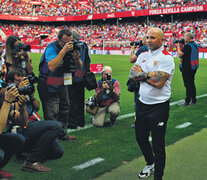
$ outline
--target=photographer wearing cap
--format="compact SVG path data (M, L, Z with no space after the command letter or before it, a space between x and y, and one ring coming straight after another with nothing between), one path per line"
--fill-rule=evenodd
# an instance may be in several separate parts
M114 79L112 79L112 68L109 66L104 66L102 72L101 77L102 75L102 79L98 81L98 85L95 91L96 100L98 104L98 110L96 114L92 117L92 121L94 125L98 127L102 127L108 124L104 123L107 112L108 113L110 114L110 125L116 125L116 119L120 113L119 96L120 98L120 85L118 81Z
M40 99L41 99L43 110L45 120L56 120L61 122L64 130L62 134L61 140L71 140L76 138L67 134L68 121L69 117L69 108L70 110L67 85L72 85L72 77L74 74L76 68L80 68L82 64L80 60L80 55L78 51L78 47L74 44L73 40L73 36L71 31L67 29L63 29L58 33L58 37L57 41L51 43L47 47L40 61L39 69L39 73L38 90Z
M31 63L31 56L29 52L31 48L30 45L27 45L23 44L20 38L16 36L9 36L6 41L6 47L5 58L6 62L7 72L13 68L14 67L19 67L25 70L26 74L26 75L31 74L32 74L33 70L33 67Z
M11 105L11 101L12 103L19 95L18 91L16 87L12 87L11 89L5 92L4 96L4 100L0 110L0 168L3 168L9 161L14 154L24 145L25 139L22 135L6 132L7 133L3 132L3 131L7 123L9 113ZM7 172L0 169L0 178L11 178L12 176L11 174Z
M195 104L197 103L196 96L196 89L194 79L195 81L195 75L197 70L199 66L199 45L196 43L195 43L193 39L194 37L193 33L189 32L187 32L186 34L185 32L184 38L185 44L182 50L180 48L180 42L178 41L177 45L177 49L178 57L181 58L180 71L181 69L184 85L186 89L186 95L185 102L179 105L183 106L187 106L191 104L189 103Z
M80 68L76 68L75 71L74 75L72 78L72 85L69 85L68 88L70 106L69 119L68 124L69 122L68 127L72 129L76 129L78 127L76 126L84 127L85 125L84 109L85 91L84 77L86 74L86 72L90 71L90 54L88 46L86 43L80 41L80 34L76 31L72 31L74 41L75 41L77 46L79 47L80 59L82 63L82 67Z
M51 170L51 169L44 166L44 165L40 163L46 160L51 160L56 159L62 157L64 151L62 145L59 143L58 138L61 134L62 126L60 122L54 121L47 121L41 120L37 112L39 109L40 104L37 100L34 95L34 88L32 92L27 87L31 84L31 80L25 77L25 73L22 69L18 68L13 68L8 74L7 78L10 84L7 89L18 86L19 97L12 103L9 121L8 121L7 125L8 127L8 131L19 134L23 135L26 139L25 144L18 152L16 156L21 159L24 153L28 153L25 161L22 167L22 170L26 171L47 172Z
M130 59L130 63L132 63L136 62L136 61L138 57L141 53L149 50L149 48L147 46L146 39L146 35L144 35L141 41L136 42L132 42L130 43L131 47ZM135 50L136 46L139 46L139 48L136 52L135 54Z

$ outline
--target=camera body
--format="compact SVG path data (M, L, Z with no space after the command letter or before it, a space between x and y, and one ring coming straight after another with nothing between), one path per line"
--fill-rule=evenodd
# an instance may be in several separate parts
M183 38L179 40L175 40L174 43L178 43L185 44L185 42L184 38Z
M137 46L141 47L139 46L143 46L142 40L138 41L134 41L130 42L130 46L133 46L135 43L135 48Z
M80 41L73 40L73 46L74 50L80 50L80 46L82 45L82 42L78 42Z
M31 95L34 91L34 86L29 84L26 86L20 88L19 89L15 83L11 84L7 86L7 91L11 89L13 86L17 87L18 89L18 91L20 95Z
M92 109L94 109L96 106L96 101L94 95L92 98L91 96L88 100L87 105Z
M137 80L135 79L137 78L131 78L127 81L128 91L132 92L137 91L138 91L140 86L140 82Z
M13 54L16 55L22 48L23 50L24 51L30 51L31 50L31 46L27 44L19 43L18 44L14 46Z
M38 82L38 77L30 75L28 75L27 78L29 80L30 84L34 84Z
M66 54L64 58L64 70L65 68L64 72L71 73L73 74L71 75L74 75L76 70L74 58L73 60L73 52L74 50L78 50L78 51L80 50L82 45L83 45L83 43L79 41L73 40L73 50L72 50L67 53Z
M113 85L112 78L111 79L111 74L109 73L107 74L106 75L106 79L104 78L102 78L102 81L105 81L109 86L110 87L114 86Z

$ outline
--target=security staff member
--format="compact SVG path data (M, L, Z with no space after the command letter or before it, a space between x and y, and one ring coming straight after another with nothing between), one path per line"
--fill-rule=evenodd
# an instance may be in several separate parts
M186 88L186 95L185 102L179 105L186 106L190 105L190 103L195 104L196 104L197 100L196 99L196 90L195 83L194 81L196 72L199 65L199 45L193 41L194 36L191 32L187 32L184 36L185 44L183 49L181 51L180 49L180 45L178 41L177 48L177 52L180 59L181 57L181 61L180 70L181 70L185 88Z
M165 164L165 138L166 126L169 115L169 99L171 94L171 90L170 85L174 71L174 61L171 55L164 49L163 44L164 38L164 34L162 30L158 28L153 28L148 31L147 36L147 45L150 50L141 54L138 58L135 64L132 68L130 74L130 78L138 78L140 81L140 88L139 92L140 96L136 108L136 116L135 127L136 139L145 158L147 164L144 169L140 171L139 176L141 178L145 178L149 177L155 168L154 180L161 180L163 175ZM149 140L149 136L150 130L152 135L152 148Z

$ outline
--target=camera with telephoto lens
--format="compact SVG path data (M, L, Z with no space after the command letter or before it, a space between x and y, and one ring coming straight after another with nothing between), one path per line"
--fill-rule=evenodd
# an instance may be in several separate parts
M130 46L134 46L133 45L141 47L139 46L143 46L142 40L139 41L134 41L130 42Z
M140 86L140 82L136 79L138 78L131 78L127 81L128 91L132 92L137 91L138 91Z
M7 88L7 92L9 90L14 86L18 88L18 91L20 95L31 95L34 91L34 86L29 84L23 87L19 88L17 86L14 82L13 84L8 85Z
M183 38L179 40L175 40L174 43L178 43L185 44L185 40Z
M21 49L23 49L23 51L30 51L31 50L31 46L27 44L19 43L18 44L14 46L13 54L15 55L19 52L20 52Z

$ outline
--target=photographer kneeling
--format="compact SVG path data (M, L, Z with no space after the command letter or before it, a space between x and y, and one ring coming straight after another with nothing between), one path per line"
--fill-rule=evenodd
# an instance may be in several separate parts
M110 113L110 117L111 125L116 125L116 119L120 113L119 96L120 98L120 85L118 81L114 79L112 79L112 68L109 66L104 66L102 72L101 77L102 75L102 79L98 81L98 85L96 89L95 90L95 94L98 105L99 106L98 109L97 113L92 117L92 121L95 126L100 127L101 127L107 124L104 124L106 113Z
M8 124L8 128L11 132L20 134L24 136L26 140L24 147L19 151L18 155L24 153L28 153L25 161L23 165L22 170L28 171L47 172L51 170L51 169L44 166L41 162L48 160L56 159L62 157L63 153L63 146L59 143L58 138L61 134L62 126L60 122L54 121L41 121L38 116L37 112L39 108L39 103L34 95L34 87L30 79L26 78L23 70L19 68L14 68L8 73L7 78L10 84L7 88L9 89L14 86L18 86L18 91L20 95L16 102L12 103L12 106L10 114L10 119Z

